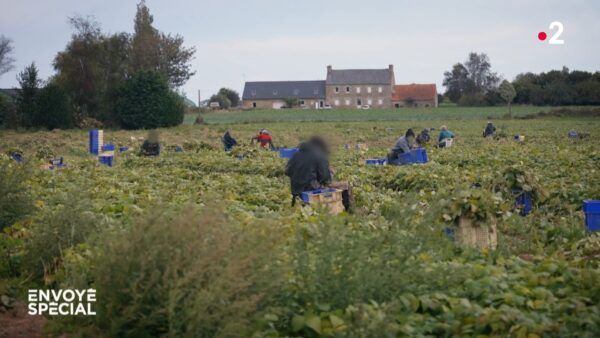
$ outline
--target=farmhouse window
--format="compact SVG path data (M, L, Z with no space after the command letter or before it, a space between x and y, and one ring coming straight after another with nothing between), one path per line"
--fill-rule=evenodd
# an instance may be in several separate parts
M360 87L356 87L356 93L360 93L361 92L361 88Z
M305 103L305 101L304 100L300 100L299 103L300 105L304 105Z
M383 103L383 99L379 98L381 99L378 99L378 105L382 105Z
M337 100L334 100L334 104L335 106L339 106L339 102L340 104L339 100L335 99Z
M256 102L252 102L252 107L254 108L258 107L257 106Z
M378 87L378 92L381 93L382 93L383 88L382 87Z
M335 92L338 93L339 93L339 87L335 87Z
M362 101L359 97L357 100L357 105L360 106L362 105Z
M372 105L372 99L368 98L370 99L367 99L367 103L368 105Z
M349 99L345 99L345 105L350 105L350 100Z
M372 89L371 87L367 87L367 93L371 93Z
M350 88L348 85L346 88L346 92L349 93L350 92Z

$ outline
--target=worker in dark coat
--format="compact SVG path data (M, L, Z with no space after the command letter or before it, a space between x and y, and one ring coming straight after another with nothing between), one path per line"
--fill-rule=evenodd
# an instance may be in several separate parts
M423 146L429 142L431 138L429 133L429 129L425 128L427 129L423 129L416 139L417 144L422 147Z
M336 188L342 190L342 197L344 206L346 211L350 211L352 200L351 188L347 182L332 182L332 172L330 168L328 159L329 149L326 143L321 137L315 136L308 141L300 144L299 149L289 161L287 164L285 172L286 176L290 177L291 185L291 190L293 199L292 206L295 202L295 199L301 196L302 192L315 190L326 187Z
M159 135L157 131L153 130L151 130L148 134L148 136L141 146L141 154L145 156L157 156L160 154L160 150Z
M492 122L488 122L485 129L483 133L483 137L494 136L496 131L496 127L494 126Z
M231 129L228 129L224 134L222 138L222 140L224 147L225 151L230 151L234 146L238 145L237 141L231 135Z

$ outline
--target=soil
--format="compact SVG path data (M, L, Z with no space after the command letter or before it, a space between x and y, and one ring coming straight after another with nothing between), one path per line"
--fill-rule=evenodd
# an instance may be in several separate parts
M32 338L43 337L43 328L47 320L45 317L37 315L35 316L29 315L25 304L18 303L10 309L2 308L0 310L0 338Z

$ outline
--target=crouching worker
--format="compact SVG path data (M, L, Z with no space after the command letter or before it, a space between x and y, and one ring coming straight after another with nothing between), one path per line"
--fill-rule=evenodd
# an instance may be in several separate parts
M405 153L409 153L411 149L413 149L415 145L415 135L413 129L408 129L404 136L400 137L396 142L394 146L388 154L388 163L394 163L398 159L401 154Z
M299 149L289 161L286 167L285 174L290 177L292 197L292 206L295 205L296 198L300 198L302 192L314 190L328 187L342 190L342 194L343 204L346 211L351 211L353 202L352 191L350 185L346 182L332 182L332 173L328 162L329 149L326 143L321 137L315 136L308 141L300 144Z
M420 134L416 137L416 140L417 144L421 147L423 147L429 142L431 138L429 133L429 129L425 128L427 129L423 129Z
M488 122L483 133L483 137L485 138L486 137L494 136L496 132L496 128L493 124L492 122Z
M159 137L158 131L154 130L151 130L148 134L148 136L141 146L141 154L145 156L157 156L160 154L160 150Z
M438 139L438 147L442 148L447 146L448 142L450 142L451 143L455 136L452 132L448 130L448 128L444 125L440 128L441 130Z
M261 129L256 137L253 137L251 141L257 141L260 145L261 148L265 148L269 147L271 149L275 148L274 147L273 143L272 138L268 130L264 129Z
M236 140L231 135L231 129L227 129L222 138L223 146L224 144L224 149L225 151L229 151L233 149L232 148L238 144Z

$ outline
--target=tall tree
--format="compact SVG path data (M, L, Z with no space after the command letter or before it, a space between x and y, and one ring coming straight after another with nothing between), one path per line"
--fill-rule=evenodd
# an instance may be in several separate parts
M0 76L10 71L14 68L14 59L12 56L13 51L12 40L11 40L3 35L0 35Z
M508 81L504 80L500 85L498 89L500 95L505 102L507 102L509 113L509 117L512 117L511 106L511 104L516 95L516 93L515 89L512 84Z
M489 61L489 57L484 53L479 54L475 53L470 53L465 63L458 63L453 66L452 70L444 73L444 77L443 84L446 88L446 95L455 103L461 102L461 97L463 102L479 102L491 91L495 90L499 82L500 78L496 73L491 71L491 65Z
M153 25L153 18L144 0L137 5L137 11L134 22L134 33L131 43L130 61L132 73L139 71L148 70L157 71L163 75L168 81L172 88L176 88L182 86L196 72L192 72L190 62L193 58L195 52L195 48L187 48L183 46L183 38L178 35L173 36L159 32Z
M101 32L100 25L91 17L74 17L69 19L74 31L71 40L64 51L58 53L54 61L54 67L57 72L55 77L56 83L66 90L80 117L92 117L108 123L111 119L112 101L111 94L127 77L129 37L126 33L119 33L108 37Z
M38 112L37 97L41 83L40 79L38 77L38 70L34 62L32 64L26 67L17 77L20 87L17 99L17 107L18 113L21 119L21 123L26 126L34 126L34 120Z
M231 107L236 107L238 106L240 101L240 97L238 93L235 90L227 88L221 88L217 94L228 98L231 104Z

